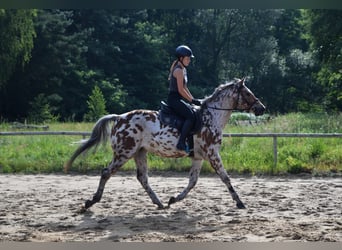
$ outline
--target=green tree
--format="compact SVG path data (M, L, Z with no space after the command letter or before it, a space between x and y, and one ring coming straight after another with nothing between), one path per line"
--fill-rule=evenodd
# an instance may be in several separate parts
M264 90L268 99L272 105L270 105L270 110L282 113L289 112L307 111L316 109L314 104L316 93L316 89L313 83L312 71L318 66L314 56L308 49L309 47L307 42L303 37L302 10L282 10L280 16L276 21L273 29L273 34L276 41L278 54L274 59L275 63L264 77L261 78L260 82L264 83Z
M196 59L196 66L200 68L200 71L196 78L196 82L202 82L201 86L207 89L211 89L224 81L239 77L250 76L249 84L257 95L267 96L266 92L271 92L272 88L264 89L265 83L260 80L269 73L271 68L279 67L278 62L278 51L277 42L273 35L272 27L281 14L281 10L236 10L232 9L226 10L215 10L200 10L197 16L196 23L201 29L201 37L198 41L198 45L200 58Z
M236 77L249 76L247 84L267 105L270 112L341 110L341 10L285 10L271 9L249 10L225 9L137 10L56 10L31 10L36 16L32 15L25 19L27 26L32 20L35 30L32 34L27 27L26 47L20 47L17 42L12 45L23 50L12 57L10 63L1 63L0 74L0 85L0 113L6 119L24 119L28 114L30 105L39 94L43 92L53 114L59 114L62 120L82 120L89 109L86 104L92 90L97 85L106 101L106 107L110 112L119 113L138 108L159 109L159 101L166 98L168 83L167 78L170 65L174 58L175 47L180 44L187 44L194 50L195 58L188 68L189 80L189 88L196 97L202 97L211 93L218 84ZM0 19L1 49L7 49L0 56L3 62L11 52L10 41L12 23L7 21L23 12L8 10L0 10ZM31 40L35 43L29 46Z
M88 111L84 116L84 120L93 122L95 121L107 113L106 108L106 102L102 93L99 87L97 86L95 86L90 96L89 95L89 100L87 101L88 107Z
M156 20L149 19L149 15L147 10L83 10L75 13L74 22L81 27L94 29L88 43L88 50L86 54L88 67L95 72L101 77L104 84L108 90L104 92L107 100L114 100L118 98L116 91L120 90L122 94L121 107L117 105L117 102L110 102L108 108L117 112L118 107L120 111L126 111L137 108L155 108L159 106L159 101L166 96L167 67L168 62L164 62L167 57L163 48L165 41L165 36L161 27ZM125 99L127 95L135 97ZM109 93L113 93L112 97L108 97ZM103 87L99 85L100 89L104 91Z
M29 111L28 118L30 122L39 123L45 123L50 122L57 119L57 117L54 117L50 106L48 100L45 95L41 93L37 96L34 99L30 104L31 107Z
M15 70L18 65L22 67L29 62L31 55L31 51L33 47L33 40L36 35L34 28L34 19L36 15L36 10L27 10L23 9L13 10L6 10L0 9L0 81L0 89L5 86L8 80Z
M63 118L67 119L71 117L76 117L81 120L87 107L79 107L79 103L86 102L87 95L91 90L92 86L82 86L76 72L80 71L87 70L86 60L84 54L87 50L87 39L92 31L88 29L77 30L73 25L73 11L55 10L39 10L34 24L37 36L34 40L34 47L32 51L32 58L26 66L24 70L17 69L15 74L11 78L7 87L3 90L1 98L1 109L10 117L14 119L27 116L29 104L39 93L44 93L47 98L50 99L51 108Z
M315 75L316 81L319 85L321 89L321 104L328 110L342 111L342 32L342 10L326 10L318 9L316 10L306 10L304 13L306 18L304 22L306 24L307 32L306 37L310 43L311 49L317 55L320 66L320 70Z
M118 84L119 79L107 77L101 70L89 70L87 71L81 71L77 72L77 77L79 80L79 85L84 86L98 86L103 94L106 101L107 99L106 105L107 109L112 113L123 113L126 109L125 105L127 102L128 93L124 90L122 85Z
M307 42L304 38L302 21L303 17L302 15L302 11L297 9L286 9L282 11L281 16L276 20L274 28L274 36L278 43L279 50L279 54L285 56L289 54L291 50L295 49L299 49L303 51L307 51L309 46Z

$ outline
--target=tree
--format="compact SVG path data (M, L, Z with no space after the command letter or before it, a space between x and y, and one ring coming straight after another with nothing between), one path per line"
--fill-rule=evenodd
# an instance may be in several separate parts
M309 109L316 109L314 104L316 87L313 84L312 72L317 66L315 59L312 53L308 51L309 45L303 37L302 13L301 10L282 10L272 29L276 45L275 49L277 52L273 58L273 66L269 68L268 73L260 79L261 87L263 84L263 93L265 93L270 104L270 111L283 113L288 112L309 111Z
M194 95L199 98L211 93L218 84L236 77L249 76L247 84L267 105L271 112L341 110L341 73L342 63L341 56L341 10L289 10L267 9L253 10L221 9L141 10L56 10L0 10L1 53L0 82L0 113L3 118L12 119L23 119L28 116L30 105L41 92L49 104L52 113L64 120L82 120L88 111L87 102L89 95L97 85L106 101L106 107L109 112L120 113L139 108L158 109L160 100L167 98L167 93L169 68L174 58L174 49L181 44L188 44L192 49L196 57L188 68L189 87ZM12 42L16 36L12 34L25 34L26 39ZM18 24L20 32L13 32L14 23ZM30 20L34 25L31 30Z
M159 105L159 101L166 96L167 91L165 82L167 81L167 70L165 66L165 51L162 46L165 42L161 27L155 21L149 20L148 12L145 10L83 10L75 13L75 21L80 27L94 29L88 43L88 50L86 54L88 66L91 70L100 74L105 83L109 91L103 92L107 100L114 100L118 98L116 90L121 90L121 95L124 108L117 105L117 100L112 104L110 110L118 111L126 111L137 108L155 108ZM125 99L127 95L135 97ZM109 97L109 93L116 94ZM103 90L102 86L98 86Z
M281 16L276 20L274 28L274 36L277 41L279 49L279 55L285 56L289 54L291 50L295 49L299 49L303 51L307 51L309 47L307 41L304 39L303 32L302 18L303 19L302 11L297 9L286 9L282 11Z
M0 82L0 89L6 85L8 80L15 70L18 65L22 67L29 62L31 55L31 51L33 47L33 40L36 35L34 28L34 19L36 15L36 10L27 10L23 9L13 10L6 10L0 9Z
M86 108L82 109L78 104L86 101L87 95L90 91L92 86L80 86L76 71L82 71L87 69L84 54L87 49L86 42L91 31L87 29L79 31L73 28L72 11L56 10L38 10L35 22L36 37L34 40L34 47L32 51L32 58L22 71L17 69L15 74L9 79L9 83L3 91L1 100L1 108L10 118L15 119L27 115L30 102L40 93L44 93L47 98L51 100L51 107L65 119L72 117L82 118Z
M84 120L87 121L93 122L95 121L107 113L106 108L106 102L102 93L99 87L95 86L87 102L88 106L88 111L84 116Z
M30 122L41 123L52 122L50 121L55 120L58 118L53 116L50 105L49 104L47 99L44 94L43 95L42 93L37 96L34 99L30 104L31 107L29 111L28 118Z
M316 81L319 85L321 89L321 103L327 110L340 111L342 110L342 51L342 10L324 10L318 9L316 10L306 10L304 13L306 18L305 22L307 30L306 38L310 43L311 49L317 56L321 66L319 71L315 75Z

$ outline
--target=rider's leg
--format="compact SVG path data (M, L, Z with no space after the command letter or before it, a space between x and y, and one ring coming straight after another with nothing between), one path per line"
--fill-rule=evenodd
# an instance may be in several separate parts
M187 146L185 142L186 139L193 126L193 124L192 120L186 120L183 125L181 132L181 134L179 140L177 144L177 149L182 150L189 151L187 150Z

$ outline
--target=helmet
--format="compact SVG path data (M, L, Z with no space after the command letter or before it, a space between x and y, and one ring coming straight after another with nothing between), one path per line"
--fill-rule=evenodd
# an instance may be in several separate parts
M194 56L191 49L187 46L185 45L181 45L176 48L175 54L177 58L188 56L189 57L194 58Z

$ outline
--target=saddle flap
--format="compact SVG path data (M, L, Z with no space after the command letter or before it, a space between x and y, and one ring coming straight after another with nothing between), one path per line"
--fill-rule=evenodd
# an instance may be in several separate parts
M172 109L166 102L162 101L161 102L161 112L163 112L165 114L169 114L176 115L176 114Z

